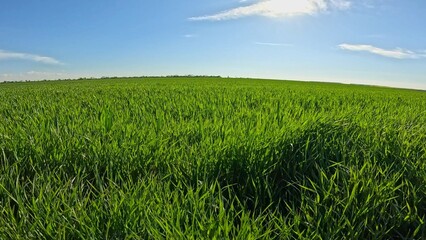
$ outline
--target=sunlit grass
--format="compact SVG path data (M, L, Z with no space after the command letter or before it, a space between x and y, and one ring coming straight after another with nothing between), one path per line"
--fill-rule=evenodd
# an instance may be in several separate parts
M387 239L396 238L419 239L426 237L425 215L426 211L426 92L333 84L203 78L127 79L0 84L0 239L230 239Z

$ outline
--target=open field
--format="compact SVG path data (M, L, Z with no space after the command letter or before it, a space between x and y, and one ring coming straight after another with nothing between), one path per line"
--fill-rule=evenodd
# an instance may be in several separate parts
M426 92L420 91L336 84L213 78L145 78L134 79L87 80L0 84L0 239L268 239L388 239L395 238L420 239L426 236Z

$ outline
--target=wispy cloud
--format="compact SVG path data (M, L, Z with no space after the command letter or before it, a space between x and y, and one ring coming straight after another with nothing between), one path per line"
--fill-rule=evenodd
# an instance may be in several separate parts
M55 72L35 71L33 70L31 71L16 73L4 73L0 74L0 82L7 81L17 81L32 80L55 79L65 79L81 77L76 75L64 72Z
M199 35L193 34L187 34L183 35L183 37L188 38L194 38L198 36Z
M400 48L390 49L385 49L377 47L370 45L362 45L348 44L344 43L346 44L340 44L339 47L344 50L355 51L367 52L385 57L399 59L415 59L422 58L426 57L426 53L420 52L415 52L413 51Z
M66 73L56 72L49 72L33 71L30 71L26 72L26 75L41 76L63 76L67 75Z
M61 76L65 76L69 75L69 74L61 72L51 72L33 71L27 71L29 72L17 73L6 73L0 74L1 77L22 77L26 76L39 77L49 76L50 77L54 76L57 77Z
M266 42L254 42L254 44L258 45L271 46L275 46L280 47L278 46L285 47L290 47L294 45L292 44L286 43L282 43Z
M60 65L63 64L59 61L51 57L42 56L33 54L25 53L12 52L3 50L0 50L0 60L16 59L21 60L25 60L42 63L45 64Z
M208 20L213 21L217 21L233 19L249 16L262 16L272 18L280 18L301 15L312 15L332 9L347 9L351 7L351 2L344 0L257 0L256 2L249 5L226 10L222 12L214 14L189 18L189 20L198 21Z

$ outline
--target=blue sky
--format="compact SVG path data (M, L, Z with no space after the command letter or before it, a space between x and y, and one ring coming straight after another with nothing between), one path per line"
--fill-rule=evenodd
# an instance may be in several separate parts
M168 1L164 0L42 0L0 0L0 81L8 80L73 78L80 77L160 75L185 74L230 76L356 83L426 89L426 1L421 0L197 0Z

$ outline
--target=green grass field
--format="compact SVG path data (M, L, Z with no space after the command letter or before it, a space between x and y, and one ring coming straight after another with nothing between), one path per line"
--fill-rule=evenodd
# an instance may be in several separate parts
M208 78L143 78L134 79L87 80L0 84L0 239L334 239L426 239L426 92L420 91L324 83Z

